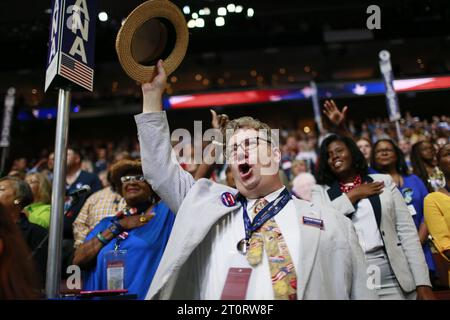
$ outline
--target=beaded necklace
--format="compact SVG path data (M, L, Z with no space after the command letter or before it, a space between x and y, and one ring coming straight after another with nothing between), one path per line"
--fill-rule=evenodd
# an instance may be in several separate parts
M353 181L354 182L347 183L339 182L341 192L343 193L347 193L353 189L357 187L362 184L362 179L360 175L357 175Z

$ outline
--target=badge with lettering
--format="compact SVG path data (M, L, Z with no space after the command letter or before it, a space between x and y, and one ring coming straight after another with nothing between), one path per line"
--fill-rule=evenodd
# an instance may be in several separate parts
M322 230L324 229L324 225L323 220L310 217L303 216L303 224L306 225L314 227L316 227Z
M410 204L407 206L410 212L411 216L413 216L417 214L417 213L414 206L411 204Z
M236 205L236 201L235 197L232 193L228 192L224 192L223 194L222 192L221 199L223 204L228 207L231 207Z
M105 261L107 280L107 290L121 290L125 288L125 271L126 250L113 250L115 251L110 251L106 253L104 257Z
M227 277L225 283L223 291L222 290L221 300L245 300L248 286L252 270L252 268L233 268L233 267L229 269Z

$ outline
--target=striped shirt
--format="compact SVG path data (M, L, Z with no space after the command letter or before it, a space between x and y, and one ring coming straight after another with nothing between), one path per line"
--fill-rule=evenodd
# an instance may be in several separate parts
M118 211L123 209L126 205L125 199L117 193L113 191L111 187L107 187L94 193L87 199L73 224L73 231L75 243L75 248L82 244L89 233L103 218L115 215Z

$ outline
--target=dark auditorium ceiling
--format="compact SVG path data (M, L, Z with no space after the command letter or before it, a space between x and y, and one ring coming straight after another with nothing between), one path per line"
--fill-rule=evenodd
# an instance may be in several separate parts
M204 16L205 27L190 29L190 40L187 58L174 75L180 80L172 83L172 93L179 93L197 90L213 90L261 85L268 86L298 83L315 79L319 81L342 81L354 79L369 79L379 77L377 54L380 49L390 49L395 73L399 78L450 73L450 0L402 0L368 1L362 0L328 1L316 0L312 1L212 0L174 0L179 7L189 6L190 14L185 14L187 21L191 19L193 13L208 7L212 14ZM8 1L7 10L0 10L0 37L3 49L0 64L0 91L17 82L28 89L34 88L43 89L45 56L47 51L50 0ZM125 76L118 64L114 49L115 36L123 18L142 1L134 0L99 0L99 11L106 11L109 19L105 22L97 21L95 92L101 95L115 86L124 92L133 93L137 86ZM366 27L366 7L372 3L381 7L381 30L368 31ZM218 7L225 7L231 3L242 6L242 13L229 13L225 18L225 26L217 27L214 23ZM252 70L262 77L257 81L251 76ZM254 9L254 16L250 18L247 14L248 7ZM194 80L197 74L201 74L203 81Z

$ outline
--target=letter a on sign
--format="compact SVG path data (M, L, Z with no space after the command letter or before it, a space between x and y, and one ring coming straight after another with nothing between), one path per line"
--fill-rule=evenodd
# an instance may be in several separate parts
M381 10L379 6L377 5L369 5L367 9L366 14L371 14L368 18L366 22L366 25L369 30L377 29L381 29Z
M73 56L77 55L81 56L83 62L86 63L87 63L86 55L85 50L84 44L82 38L78 37L76 37L74 42L70 50L69 54Z

